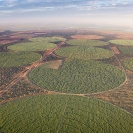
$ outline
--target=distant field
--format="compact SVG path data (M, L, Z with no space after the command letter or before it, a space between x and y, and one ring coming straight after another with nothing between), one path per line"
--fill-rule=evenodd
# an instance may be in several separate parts
M124 54L131 55L133 55L133 47L124 47L120 46L118 47L120 51Z
M133 71L133 58L128 58L130 59L126 59L123 61L123 65L128 69L132 71Z
M104 36L92 35L75 35L71 36L71 38L76 39L100 39L104 38Z
M126 34L122 34L115 36L119 39L133 39L133 34L129 34L125 33Z
M7 52L9 53L5 52L1 52L0 55L0 67L6 67L19 66L26 65L35 61L39 59L40 57L41 59L41 55L37 53L33 52Z
M74 46L63 48L56 50L55 53L56 54L60 56L61 56L74 59L97 59L108 58L112 56L113 56L113 52L108 50L102 49L104 48L98 48L94 46L104 46L109 44L106 42L95 40L86 40L72 39L74 40L70 40L66 42L67 44L74 45Z
M113 56L113 52L111 51L100 48L93 47L81 46L73 46L71 47L61 48L55 51L55 55L56 53L57 55L69 58L76 59L86 59L84 60L93 59L97 59L108 58Z
M106 64L99 62L94 61L76 60L67 60L69 61L65 61L64 65L59 69L57 70L49 68L46 68L45 64L38 67L31 71L28 76L33 83L45 89L59 92L72 93L91 93L109 90L114 88L118 86L125 81L125 76L123 72L116 67L112 66L113 65Z
M125 40L119 39L117 40L110 40L111 43L120 45L133 46L133 40Z
M43 96L45 95L41 96L36 96L23 99L13 102L7 104L2 106L0 112L2 117L1 118L1 127L0 132L9 133L30 133L28 132L35 133L60 133L58 132L65 133L120 133L131 133L133 130L133 116L114 106L91 98L81 97L76 96L58 95L49 95Z
M47 42L52 43L65 40L65 38L59 37L36 37L38 38L33 38L29 39L29 41L38 42Z
M64 38L58 37L40 37L36 38L33 38L29 39L29 42L21 43L19 43L9 46L8 49L20 51L35 51L44 50L48 50L48 49L56 47L56 43L55 45L54 42L58 42L59 41L65 40Z
M85 40L77 39L74 39L67 41L67 44L73 45L84 46L92 47L95 46L103 46L108 45L108 42L101 41L97 40Z

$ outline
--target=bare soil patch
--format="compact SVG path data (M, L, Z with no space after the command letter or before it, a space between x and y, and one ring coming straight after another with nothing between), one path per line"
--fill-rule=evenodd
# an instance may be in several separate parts
M133 39L133 35L123 34L116 36L118 39Z
M48 64L48 67L53 69L57 69L62 65L63 61L61 60L54 60L56 61L51 61L46 63L47 66Z
M24 38L28 39L34 36L31 34L16 34L9 37L12 38Z
M0 38L0 45L2 45L14 43L20 40L22 38Z
M111 48L114 52L116 54L120 54L120 53L117 47L116 46L112 46Z
M18 40L18 38L0 38L0 43L1 41L15 41L15 40ZM20 38L19 39L20 39Z
M71 36L71 38L76 39L103 39L104 37L105 36L92 35L75 35Z
M0 41L1 46L2 45L6 44L13 43L17 42L19 40L3 40L5 41Z

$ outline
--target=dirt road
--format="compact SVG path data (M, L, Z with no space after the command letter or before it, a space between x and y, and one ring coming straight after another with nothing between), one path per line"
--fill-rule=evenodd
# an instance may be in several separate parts
M0 92L0 97L14 85L18 82L30 72L30 70L40 65L43 61L44 60L56 50L59 48L63 45L64 45L66 41L64 41L60 43L57 45L57 47L47 51L46 53L43 53L42 57L40 57L42 58L37 61L31 64L30 66L24 68L26 69L18 74L19 76L16 78L5 87L5 89Z
M126 78L125 83L127 81L131 83L132 85L133 83L129 77L125 69L125 68L117 56L119 53L120 55L120 53L117 48L118 47L111 47L111 45L109 41L108 43L111 49L114 54L114 55L122 69L125 74Z

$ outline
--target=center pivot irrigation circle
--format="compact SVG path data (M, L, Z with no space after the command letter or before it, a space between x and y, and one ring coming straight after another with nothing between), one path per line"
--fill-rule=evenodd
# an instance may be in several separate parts
M125 81L125 74L118 68L114 66L107 64L106 64L99 62L94 61L76 60L67 60L61 68L57 70L50 68L46 68L45 64L38 67L31 71L28 76L29 76L29 79L35 84L39 86L48 90L60 92L71 93L77 94L81 93L82 94L91 93L109 90L119 86L121 84Z
M2 115L2 120L0 132L9 133L59 133L57 132L64 133L131 133L133 130L133 116L116 107L112 105L95 99L83 97L76 96L62 95L43 95L41 96L36 96L23 99L3 105L0 111Z

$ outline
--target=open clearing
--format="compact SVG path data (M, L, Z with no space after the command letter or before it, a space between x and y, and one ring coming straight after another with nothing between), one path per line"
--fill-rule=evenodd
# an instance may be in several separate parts
M123 61L123 65L128 69L132 71L133 71L133 58L128 58L130 59L126 59Z
M41 59L41 55L37 53L33 52L1 52L0 55L0 67L8 67L17 66L21 66L26 65L35 61L39 59L40 57Z
M125 40L120 39L116 40L110 40L109 42L113 43L114 44L122 45L129 46L133 46L133 40Z
M61 60L56 60L54 61L50 61L45 63L44 67L48 68L57 69L61 66L63 61Z
M123 83L125 79L125 76L123 72L119 69L118 68L108 64L106 64L99 62L94 61L78 60L67 60L61 68L57 70L48 68L46 68L45 64L38 67L33 70L29 73L29 77L31 81L35 84L48 90L57 91L57 92L74 93L83 93L81 94L103 91L115 88L116 87Z
M71 36L71 38L76 39L103 39L104 37L105 36L92 35L75 35Z
M85 132L94 133L131 133L133 130L133 116L116 107L106 103L94 99L83 97L74 96L60 95L45 95L47 96L41 95L43 96L37 96L19 100L2 106L1 111L2 119L1 132L11 133L10 132L14 133L17 132L21 133L28 132L36 133L47 132L51 133L51 132L55 133L55 132L59 133L60 132L65 133L63 132L70 133L87 133Z
M59 37L39 37L37 38L33 38L29 39L29 42L21 43L19 43L9 46L8 49L20 51L34 51L47 50L51 48L55 48L56 46L57 45L53 43L58 42L66 39Z

